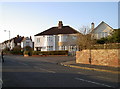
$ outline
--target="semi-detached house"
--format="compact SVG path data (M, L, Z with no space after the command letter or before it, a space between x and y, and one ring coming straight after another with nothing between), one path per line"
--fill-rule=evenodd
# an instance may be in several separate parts
M49 28L49 29L35 35L34 36L34 50L37 51L51 51L62 50L75 51L79 50L77 45L76 43L77 39L77 35L80 34L80 33L71 27L69 26L63 26L63 25L62 21L59 21L58 26Z

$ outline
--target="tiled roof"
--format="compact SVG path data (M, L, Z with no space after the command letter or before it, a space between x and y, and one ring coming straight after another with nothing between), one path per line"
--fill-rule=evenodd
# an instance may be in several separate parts
M15 43L21 43L21 41L25 38L23 37L17 37L19 38L15 37L14 40Z
M60 30L58 27L54 27L50 28L49 29L35 35L35 36L46 35L52 35L65 34L71 34L80 33L71 27L69 26L62 26L62 28Z

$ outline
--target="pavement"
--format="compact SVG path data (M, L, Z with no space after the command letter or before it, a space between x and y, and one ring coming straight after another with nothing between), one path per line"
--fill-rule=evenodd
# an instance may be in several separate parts
M106 66L95 65L89 64L84 64L76 63L76 62L72 60L72 61L61 62L60 64L64 66L76 68L83 69L96 71L107 72L118 74L120 74L120 67L112 67L108 66L110 67Z

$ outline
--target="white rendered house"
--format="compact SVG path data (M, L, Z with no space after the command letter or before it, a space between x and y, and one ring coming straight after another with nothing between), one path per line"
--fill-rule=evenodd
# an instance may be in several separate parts
M63 26L62 21L59 21L58 26L49 28L49 29L35 35L34 38L34 50L37 51L48 51L63 50L74 51L78 50L78 48L76 42L77 38L77 34L81 34L80 33L69 26Z
M23 40L22 39L20 46L21 44L21 48L23 48L27 46L31 47L32 48L33 48L33 44L32 39L28 37L24 37Z
M111 33L114 29L104 22L102 21L95 29L94 27L94 23L92 23L92 28L91 26L92 32L91 30L92 39L99 39L104 38L111 35Z

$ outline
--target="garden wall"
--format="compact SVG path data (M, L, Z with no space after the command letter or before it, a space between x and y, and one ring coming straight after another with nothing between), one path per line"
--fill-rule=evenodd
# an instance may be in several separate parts
M120 67L120 49L99 49L93 50L94 49L90 50L86 50L78 51L76 53L76 63L89 64L90 64L90 59L88 58L91 58L91 64L94 65L109 66L116 67Z

